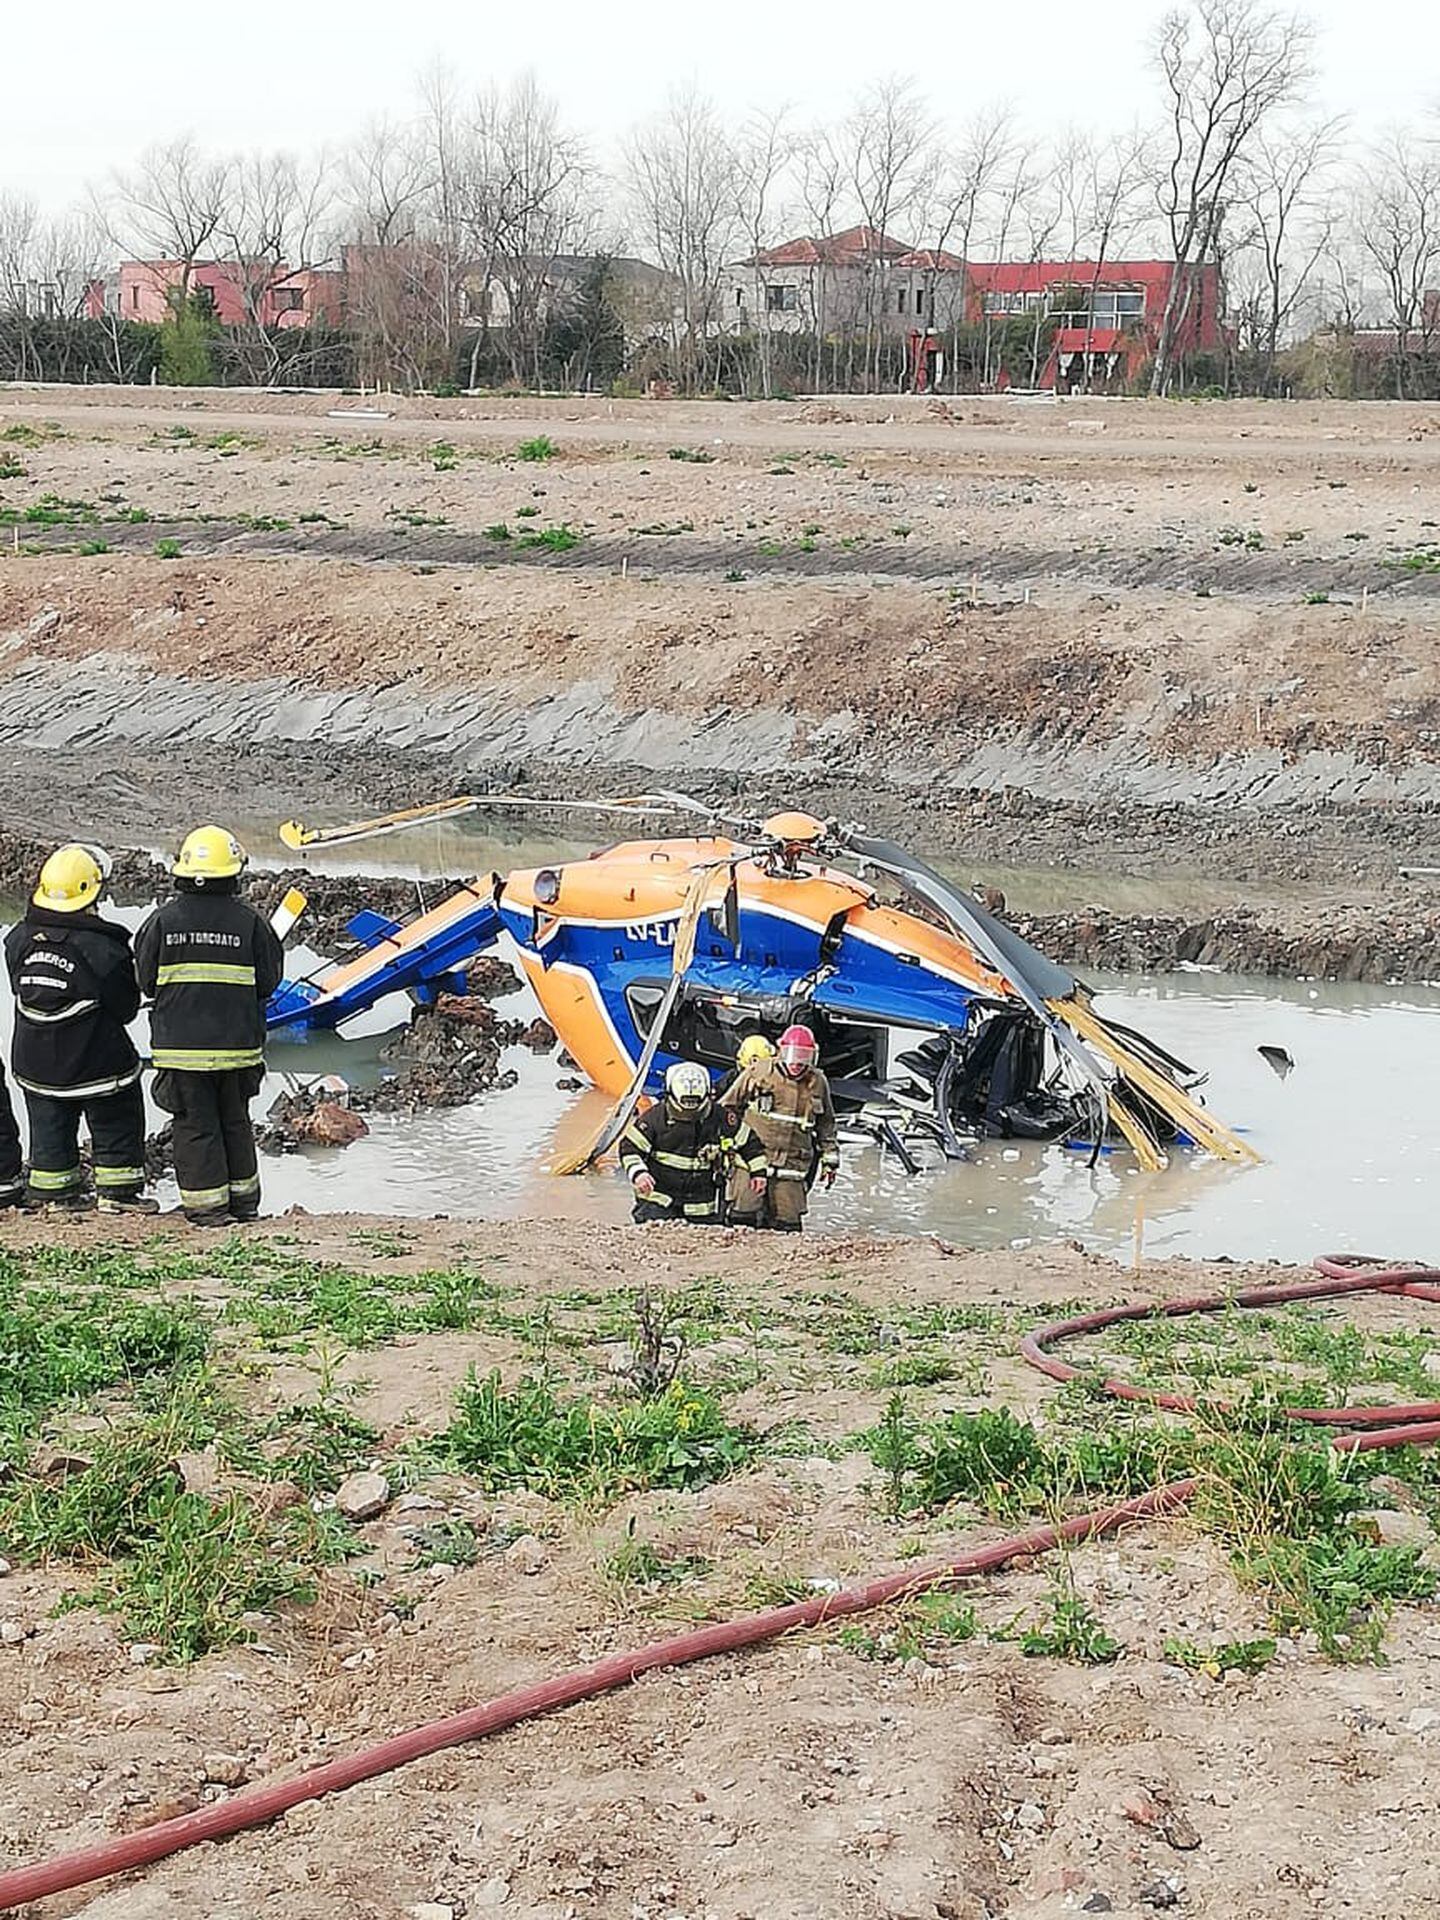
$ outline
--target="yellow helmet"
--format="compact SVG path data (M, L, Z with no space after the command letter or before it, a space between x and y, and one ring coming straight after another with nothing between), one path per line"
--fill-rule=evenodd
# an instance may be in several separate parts
M44 862L32 900L34 905L59 913L80 913L99 899L112 868L110 857L102 848L73 842L59 848Z
M763 1061L775 1057L776 1049L771 1041L763 1034L752 1034L741 1042L737 1055L737 1065L742 1069L758 1064Z
M212 825L204 825L192 831L183 843L173 869L175 876L203 881L233 877L241 873L249 861L243 845L228 830Z

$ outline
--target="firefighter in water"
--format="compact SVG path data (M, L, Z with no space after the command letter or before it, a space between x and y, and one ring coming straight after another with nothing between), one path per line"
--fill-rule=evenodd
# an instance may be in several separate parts
M792 1232L800 1232L811 1186L817 1176L824 1187L832 1186L839 1167L838 1135L828 1080L818 1065L818 1049L814 1033L804 1025L792 1025L781 1036L777 1056L744 1068L726 1094L727 1119L735 1128L745 1124L758 1137L766 1153L764 1186L736 1178L731 1188L731 1212L735 1223Z
M249 1108L262 1080L266 1004L283 976L283 949L270 925L237 895L247 856L239 841L225 829L207 824L187 836L174 867L176 894L152 914L136 939L139 986L152 1001L151 1036L155 1099L172 1115L175 1168L184 1214L195 1225L210 1226L255 1219L260 1205L258 1162Z
M145 1196L144 1119L140 1058L127 1030L140 1008L129 931L98 913L112 864L102 848L72 843L58 849L45 862L26 914L5 938L6 961L17 1005L11 1066L28 1111L30 1138L29 1204L80 1210L97 1203L101 1211L155 1213L159 1205ZM93 1204L84 1183L79 1150L81 1117L89 1130L96 1194Z
M635 1222L674 1219L697 1225L716 1225L722 1223L727 1155L725 1115L713 1097L708 1071L697 1063L679 1062L667 1069L663 1098L627 1126L621 1138L620 1162L635 1191ZM741 1123L728 1148L739 1178L762 1188L765 1156L761 1144Z

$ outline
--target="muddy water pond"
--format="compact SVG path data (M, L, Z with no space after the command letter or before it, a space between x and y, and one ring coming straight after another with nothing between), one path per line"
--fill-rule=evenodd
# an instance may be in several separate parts
M1123 1151L1098 1160L1060 1148L987 1142L969 1163L937 1166L912 1177L869 1142L847 1143L842 1174L832 1194L815 1196L811 1224L818 1230L935 1234L970 1246L1018 1245L1062 1236L1124 1259L1145 1252L1294 1260L1346 1246L1413 1257L1440 1256L1435 1193L1440 1181L1440 1118L1431 1077L1440 1053L1440 989L1258 981L1199 971L1148 978L1094 979L1103 1010L1209 1072L1208 1102L1260 1148L1266 1164L1239 1171L1187 1152L1156 1176L1140 1174ZM504 1057L518 1084L460 1109L407 1116L372 1115L370 1136L344 1150L309 1149L263 1161L267 1210L356 1211L412 1216L484 1217L549 1215L617 1222L628 1217L628 1188L612 1170L561 1180L546 1171L559 1152L587 1136L606 1109L600 1095L563 1088L559 1059L515 1048ZM406 1001L374 1009L347 1036L271 1042L269 1079L257 1112L286 1088L328 1073L359 1083L379 1077L383 1034L408 1013ZM1261 1058L1259 1046L1285 1048L1295 1065L1282 1081ZM523 991L498 1003L506 1018L530 1011ZM0 1031L8 1048L11 1007L0 995ZM292 971L314 959L299 949Z

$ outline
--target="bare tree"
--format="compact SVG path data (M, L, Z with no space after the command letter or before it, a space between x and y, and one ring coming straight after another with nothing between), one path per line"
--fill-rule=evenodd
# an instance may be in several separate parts
M1280 346L1328 246L1334 221L1333 210L1325 204L1329 172L1338 157L1343 121L1332 119L1261 132L1241 171L1237 203L1248 225L1246 242L1254 263L1254 284L1248 298L1235 302L1257 364L1257 376L1262 392L1273 389Z
M234 196L233 163L202 153L188 134L173 141L147 149L134 170L113 174L109 192L96 207L116 244L154 258L177 262L181 270L177 289L182 300L189 296L194 267L215 241Z
M919 225L932 260L923 275L921 288L926 316L933 327L949 331L951 364L956 363L960 330L967 325L971 266L975 242L995 192L998 177L1013 157L1015 135L1009 109L994 105L975 115L953 139L942 139L928 164L926 193ZM959 261L958 268L941 266L946 254Z
M1159 205L1169 228L1174 270L1162 315L1150 383L1152 395L1167 392L1193 296L1195 271L1216 252L1236 171L1268 120L1294 98L1309 75L1314 28L1304 18L1263 7L1258 0L1192 0L1167 14L1161 26L1156 55L1167 99L1166 156L1158 184Z
M331 220L335 182L331 162L323 153L305 161L286 153L252 153L233 162L230 170L231 192L217 227L242 303L251 379L271 384L284 364L274 337L277 302L287 291L303 302L301 278L332 258L334 242Z
M503 95L493 91L475 102L457 173L456 193L465 251L460 280L466 317L484 322L492 318L492 295L501 295L512 377L538 383L545 322L557 294L556 269L562 255L576 253L593 238L594 226L587 191L588 167L581 141L561 128L557 103L540 93L532 75L523 75ZM470 384L476 383L482 334L477 332L472 348Z
M864 224L878 240L861 255L863 276L862 306L865 320L866 385L879 385L884 328L880 323L888 281L883 246L892 225L908 217L920 206L929 185L929 170L938 132L926 104L909 79L892 77L875 82L856 101L841 130L842 147L847 159L848 184Z
M792 144L788 131L789 108L784 106L770 113L755 113L742 128L735 148L735 175L746 242L752 261L772 242L778 197L791 156ZM769 399L772 389L772 335L773 319L766 296L761 303L758 328L761 395Z
M1362 244L1379 275L1386 299L1386 320L1396 333L1396 378L1398 397L1405 397L1411 384L1413 353L1429 349L1440 330L1440 305L1433 293L1440 281L1440 144L1403 129L1391 133L1367 158L1360 202Z
M680 305L671 331L680 377L689 388L706 384L717 315L722 268L735 254L741 233L735 147L712 102L691 90L674 96L666 113L631 137L626 156L627 187L636 222L660 265L675 278Z

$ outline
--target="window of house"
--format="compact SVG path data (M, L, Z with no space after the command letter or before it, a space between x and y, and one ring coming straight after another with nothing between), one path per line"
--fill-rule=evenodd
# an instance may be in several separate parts
M1121 329L1144 318L1145 296L1143 289L1101 288L1096 290L1093 306L1095 324L1100 327Z
M744 290L740 287L736 287L734 291L735 297L735 305L742 308L744 304Z
M281 287L275 290L275 303L277 312L302 312L304 307L303 289L292 287Z
M907 289L899 288L896 295L896 312L902 314L907 311Z
M791 313L798 311L799 301L799 289L793 285L777 285L773 284L766 287L766 307L769 312Z
M132 302L132 311L138 310L140 303L140 289L138 285L132 285L131 290Z

